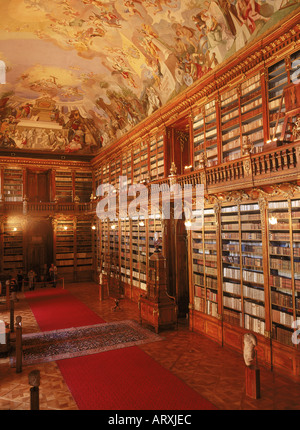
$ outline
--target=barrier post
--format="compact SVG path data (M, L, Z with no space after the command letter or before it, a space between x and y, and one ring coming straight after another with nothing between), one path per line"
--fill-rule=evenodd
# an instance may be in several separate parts
M21 316L17 316L16 319L16 373L21 373L22 371L22 318Z

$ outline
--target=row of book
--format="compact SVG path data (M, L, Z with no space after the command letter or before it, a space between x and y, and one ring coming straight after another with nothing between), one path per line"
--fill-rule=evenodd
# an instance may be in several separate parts
M265 331L265 321L262 320L257 318L253 318L253 317L247 314L245 314L244 317L244 327L245 329L253 331L262 335L264 335Z
M290 278L280 276L276 276L271 274L269 278L269 282L271 287L273 287L283 289L291 289L292 287L292 279ZM295 279L294 281L296 290L300 291L300 281L299 279Z
M244 303L244 312L253 316L255 316L264 319L265 317L265 310L264 306L262 306L256 303L249 301L245 300Z
M290 313L279 311L281 310L272 309L272 321L277 323L279 324L286 325L290 327L291 327L294 320L292 312L290 315Z
M279 292L275 291L271 291L271 298L272 304L279 306L290 308L292 309L293 307L293 299L292 295L288 294L283 294Z

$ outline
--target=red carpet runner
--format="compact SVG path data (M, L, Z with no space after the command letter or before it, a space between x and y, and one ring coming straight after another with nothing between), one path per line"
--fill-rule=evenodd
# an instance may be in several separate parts
M184 383L154 360L138 347L133 346L86 356L57 361L60 370L80 410L215 410L216 408ZM97 324L105 322L66 290L54 289L52 290L43 290L26 293L26 297L37 321L42 331Z

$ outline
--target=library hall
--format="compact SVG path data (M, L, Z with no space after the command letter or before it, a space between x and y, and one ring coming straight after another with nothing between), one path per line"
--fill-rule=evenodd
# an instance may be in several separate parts
M0 2L0 411L100 411L98 424L142 426L197 424L203 411L266 411L300 410L300 0L8 0Z

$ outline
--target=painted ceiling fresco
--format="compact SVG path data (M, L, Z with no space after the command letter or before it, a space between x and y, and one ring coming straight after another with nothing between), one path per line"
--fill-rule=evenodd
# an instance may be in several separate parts
M84 154L92 154L119 138L148 116L211 70L300 6L298 0L148 0L144 1L56 0L0 0L0 60L0 109L0 148Z

